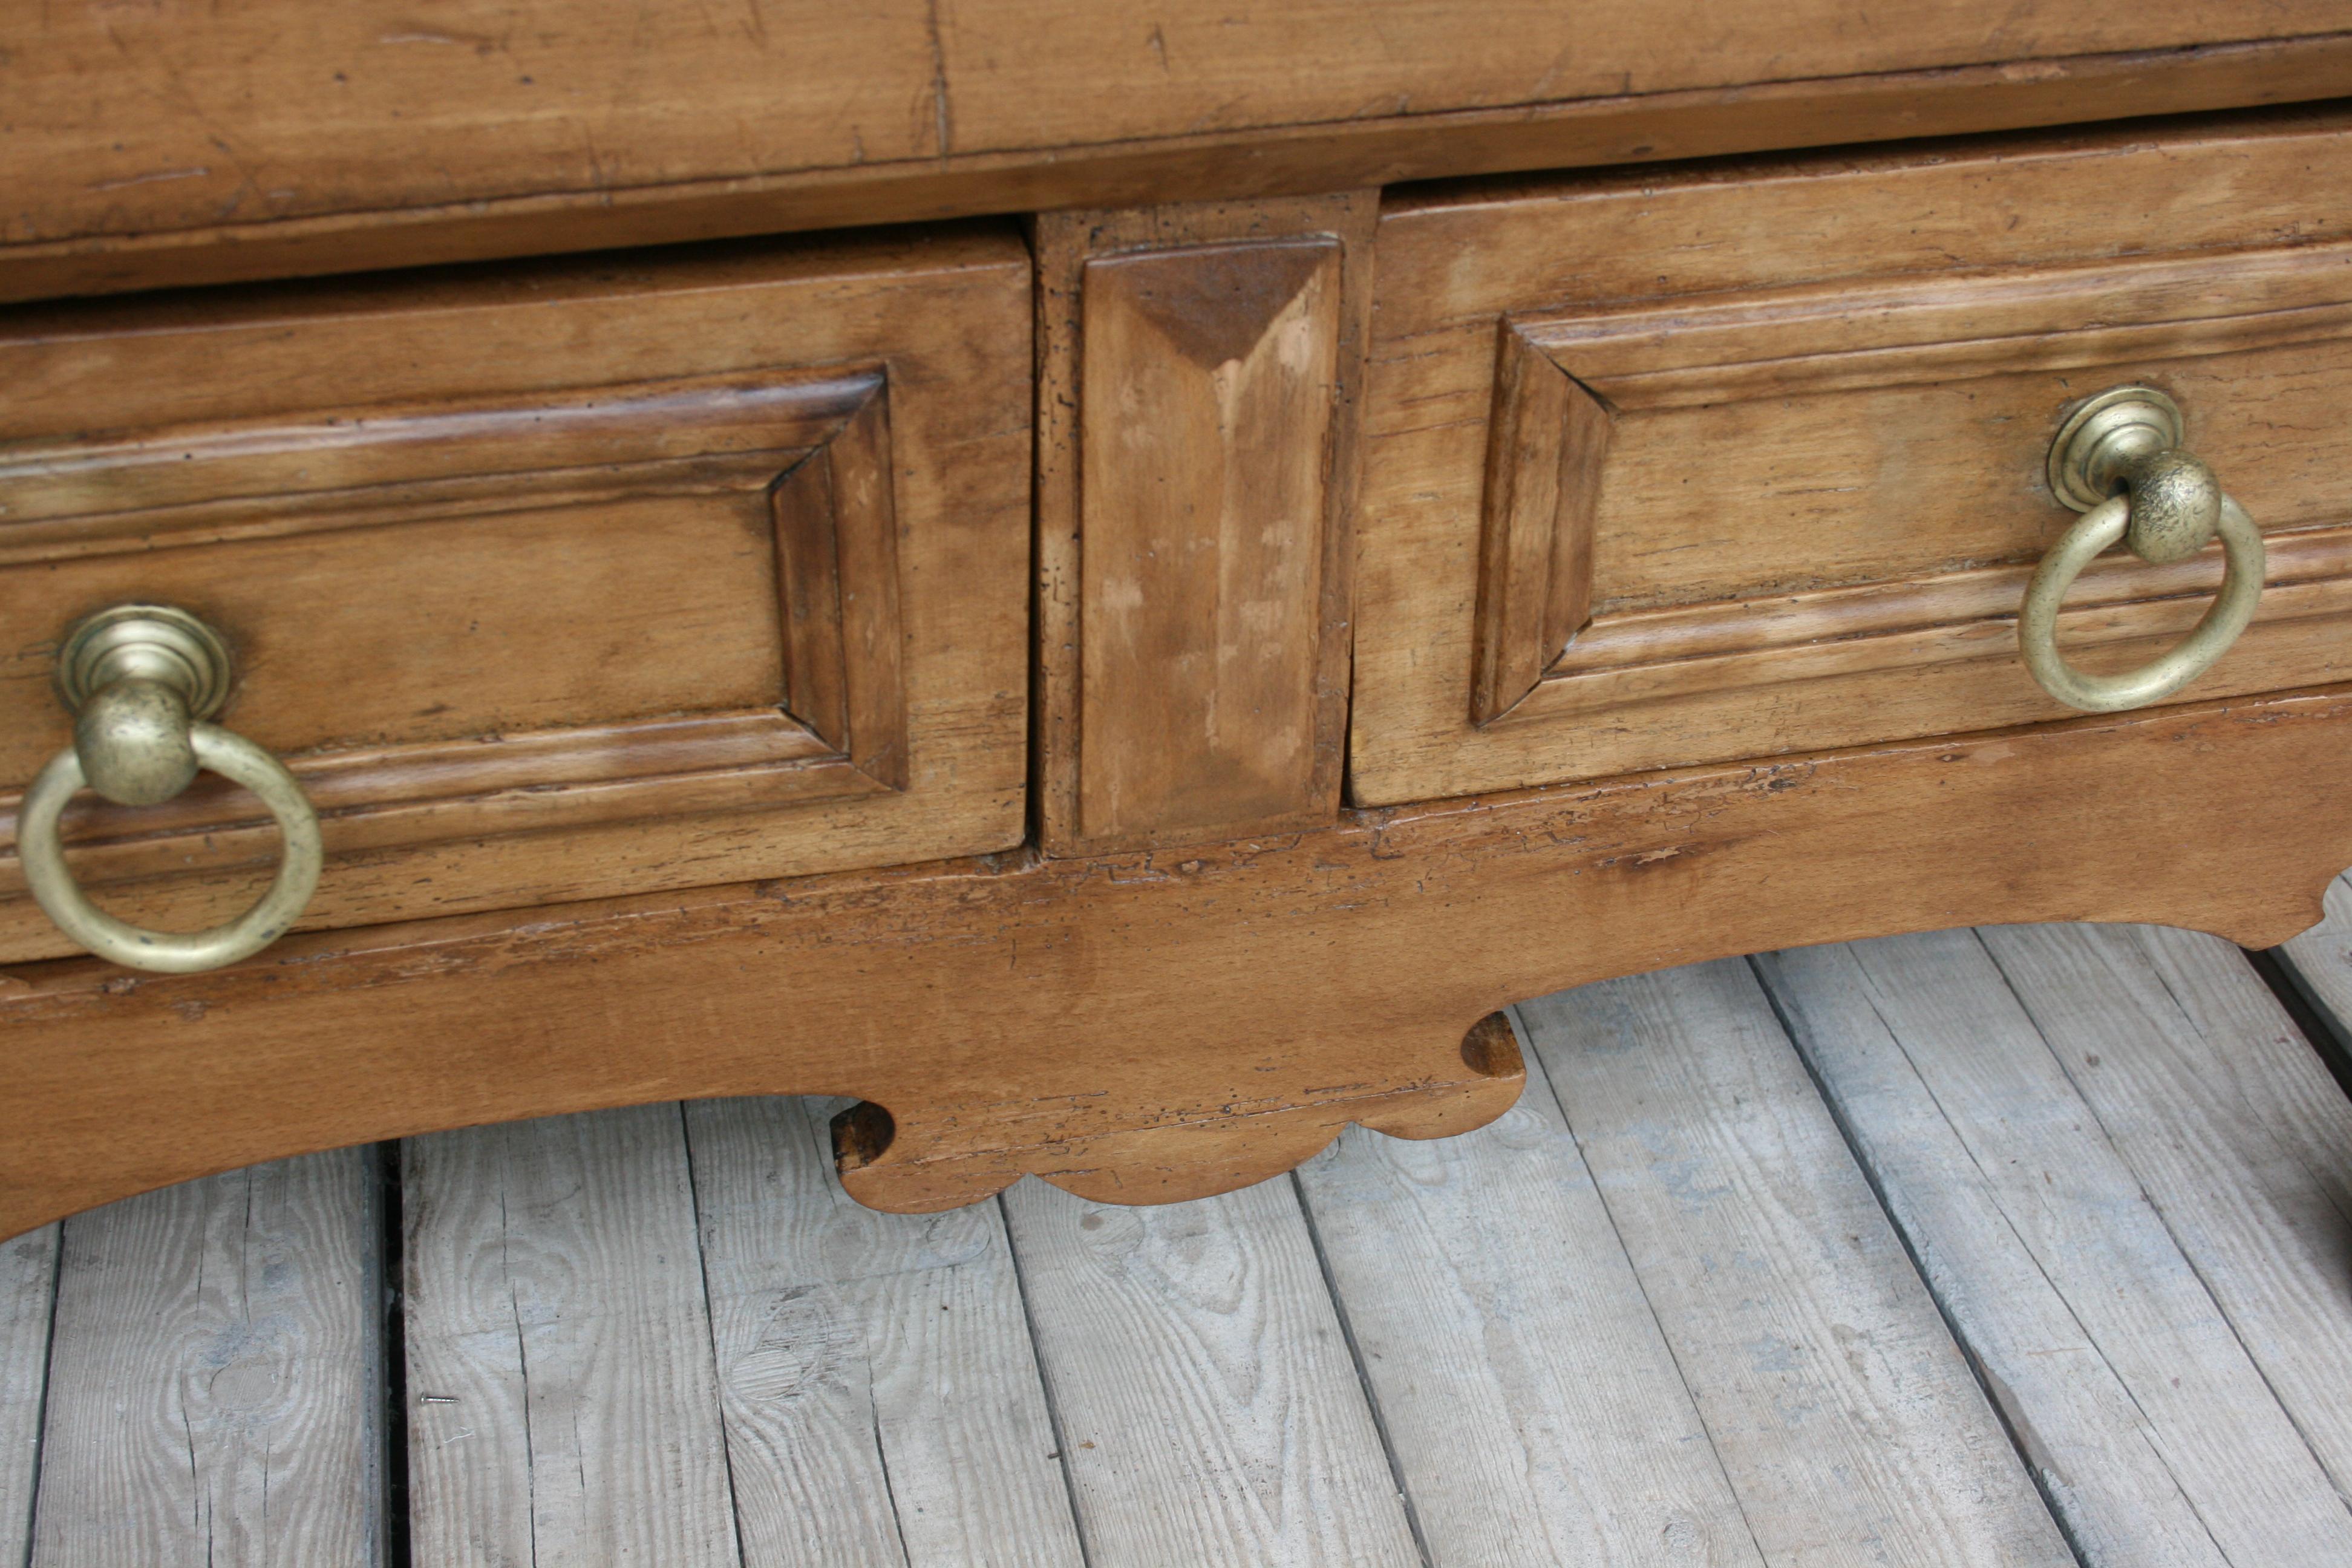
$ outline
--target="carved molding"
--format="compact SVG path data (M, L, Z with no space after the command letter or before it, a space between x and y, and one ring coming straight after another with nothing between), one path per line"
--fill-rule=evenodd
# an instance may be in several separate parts
M1482 519L1480 578L1471 707L1473 722L1484 724L1507 711L1528 693L1591 617L1594 515L1611 429L1611 411L1507 321L1502 331Z
M259 690L240 693L240 721L279 750L320 811L331 854L344 855L546 828L864 796L905 788L907 725L887 384L878 371L813 378L802 374L635 385L425 410L369 410L320 421L234 424L11 452L0 473L13 512L0 552L0 599L21 597L11 623L63 625L89 599L136 594L147 550L175 547L164 581L181 594L245 595L263 609L230 623L261 645ZM609 536L615 518L696 528L650 549L715 548L758 528L768 560L706 561L705 574L727 584L740 622L710 632L735 640L760 630L759 601L772 595L776 648L764 679L737 652L727 660L744 670L733 705L607 717L445 739L332 738L320 692L303 689L301 710L273 700L267 660L301 658L301 637L331 635L337 622L292 574L513 533L514 551ZM79 876L98 884L173 870L194 837L214 853L274 855L275 831L241 791L206 774L173 803L132 813L82 795L66 817ZM0 768L26 779L66 733L46 689L47 646L30 646L0 687L14 722L0 724ZM625 595L625 577L606 590L569 559L564 580ZM14 856L0 860L0 895L22 890ZM0 836L12 831L16 793L0 795ZM342 570L336 592L369 578ZM538 649L557 668L568 647Z
M1484 510L1471 716L1489 729L1578 722L1639 705L1838 680L1901 677L1916 703L1948 689L1952 712L1922 706L1906 734L2047 718L2053 706L2021 677L1989 691L1969 668L2014 656L2014 614L2043 538L2028 534L1989 561L1937 559L1994 536L1985 519L2054 531L2073 519L2048 500L2039 469L2048 432L2002 413L1972 428L1975 382L2041 378L2053 414L2074 390L2148 374L2193 382L2200 361L2321 348L2352 338L2352 247L2334 245L2230 258L2154 261L1922 282L1908 279L1507 320L1502 331ZM2352 492L2305 475L2272 492L2236 456L2281 448L2249 402L2269 388L2262 374L2243 371L2197 410L2218 462L2271 535L2272 586L2242 647L2195 690L2207 695L2337 679L2352 669L2337 647L2352 612ZM2118 558L2084 574L2060 622L2068 647L2144 658L2193 625L2220 574L2209 559L2159 570ZM1680 601L1650 581L1613 581L1609 531L1654 538L1677 508L1734 542L1680 568L1696 586ZM1882 553L1913 496L1978 524L1969 540L1922 527L1913 571L1841 558L1865 515L1881 513L1868 547ZM1871 735L1873 700L1859 689L1805 731L1811 743L1842 744ZM1769 528L1787 542L1784 582L1737 583L1769 575L1737 541ZM1669 444L1681 421L1713 434L1739 428L1752 445ZM1752 477L1753 493L1730 501L1711 486L1723 470ZM1934 419L1948 405L1958 423L1949 458L1937 455ZM1691 762L1695 753L1612 761L1616 767ZM1778 442L1815 441L1778 472ZM1823 410L1815 423L1780 412L1801 404ZM2332 368L2268 380L2293 387Z
M1349 700L1355 447L1374 200L1361 192L1342 196L1102 214L1053 214L1038 220L1042 315L1039 472L1038 817L1045 848L1058 855L1206 841L1291 830L1329 821L1338 808Z

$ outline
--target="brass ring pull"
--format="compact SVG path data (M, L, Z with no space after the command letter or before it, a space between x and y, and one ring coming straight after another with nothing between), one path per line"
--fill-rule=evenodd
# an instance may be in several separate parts
M132 605L105 610L75 626L61 649L58 683L60 697L77 714L75 742L47 763L22 799L17 829L17 849L33 898L60 930L90 952L128 967L161 973L189 973L220 967L257 952L284 932L307 904L321 874L322 847L317 816L297 780L268 751L205 720L225 700L231 679L226 641L198 618L170 606ZM86 784L119 805L158 805L184 790L200 769L210 769L251 790L273 814L284 837L277 876L260 900L234 921L196 932L169 933L141 929L100 910L82 890L64 860L58 823L68 800Z
M2173 400L2153 388L2128 385L2106 391L2074 412L2053 443L2050 458L2051 488L2063 501L2085 514L2042 560L2029 584L2018 619L2021 651L2029 672L2052 697L2081 710L2107 713L2147 705L2171 696L2213 666L2252 621L2263 584L2266 562L2261 532L2238 501L2223 493L2209 468L2180 446L2184 422ZM2064 595L2090 561L2119 542L2157 565L2188 559L2219 534L2225 550L2225 574L2216 599L2186 638L2147 665L2116 676L2090 676L2069 665L2056 645L2056 620Z

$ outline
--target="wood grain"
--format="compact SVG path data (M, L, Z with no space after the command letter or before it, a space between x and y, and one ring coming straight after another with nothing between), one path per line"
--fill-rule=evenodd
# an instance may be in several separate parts
M298 1563L382 1564L386 1552L382 1310L374 1152L355 1149L259 1166L141 1196L77 1218L64 1228L31 1564L38 1568Z
M1328 239L1160 252L1092 260L1083 273L1081 677L1077 844L1207 837L1331 809L1317 785L1316 719L1325 468L1335 403L1340 247Z
M904 647L910 633L901 616L895 482L887 406L878 386L829 441L772 486L776 568L785 655L785 707L866 776L893 789L905 789L908 777Z
M58 1228L47 1226L0 1246L0 1561L19 1564L28 1561L57 1279Z
M2352 1416L2336 1394L2352 1345L2343 1296L2352 1247L2352 1107L2266 988L2227 946L2179 932L2129 930L2053 932L1990 929L1984 939L2001 972L2044 1037L2066 1043L2061 1062L2339 1493L2352 1476Z
M1 779L26 780L67 737L67 717L48 690L55 637L76 614L126 597L183 603L225 627L242 668L226 723L285 753L327 815L328 873L305 919L315 927L528 904L737 877L1004 848L1021 835L1027 531L1027 260L1011 235L968 232L822 245L740 247L698 254L20 312L0 327L0 364L24 386L0 421L11 507L0 605L27 634L0 668ZM278 847L247 795L214 784L155 814L90 810L76 830L111 842L74 858L121 911L163 927L226 919L248 903ZM0 860L0 958L69 952Z
M844 1174L853 1196L899 1210L952 1208L1033 1171L1096 1201L1166 1201L1234 1187L1297 1163L1350 1122L1420 1137L1466 1130L1508 1109L1521 1079L1464 1059L1465 1030L1505 1003L1591 980L1725 954L1995 920L2129 919L2196 926L2263 945L2311 923L2326 879L2352 860L2352 807L2334 784L2352 759L2352 695L2334 690L2230 703L1349 816L1340 826L1288 839L1155 856L978 860L346 932L297 934L266 958L200 977L134 978L90 962L14 970L0 1003L12 1094L0 1103L0 1235L134 1191L310 1146L653 1100L778 1092L855 1094L885 1111ZM2168 853L2150 858L2141 808L2167 801Z
M2073 1558L1747 965L1728 960L1702 970L1625 979L1527 1005L1521 1016L1766 1562L1848 1561L1855 1542L1868 1542L1883 1560L1966 1568L1983 1563L2073 1564Z
M1483 503L1471 716L1480 725L1496 718L1524 699L1591 617L1595 515L1612 421L1610 410L1517 328L1506 326L1500 345Z
M551 1119L408 1141L402 1151L411 1542L415 1558L426 1563L656 1563L690 1568L740 1563L690 1175L679 1108L659 1103L604 1116Z
M2191 442L2272 531L2335 530L2352 515L2352 498L2309 411L2352 367L2343 331L2352 279L2342 224L2276 200L2280 188L2341 183L2343 118L2316 115L2271 122L2081 135L2070 140L1433 192L1392 201L1381 222L1379 332L1370 385L1351 798L1382 804L1724 758L1991 727L2059 715L2014 658L2013 593L2074 514L2052 503L2042 476L2049 438L2071 401L2124 380L2155 380L2189 409ZM1481 615L1549 586L1532 552L1496 579L1465 521L1503 502L1491 466L1521 439L1494 423L1498 382L1525 383L1497 342L1534 347L1615 410L1594 486L1592 621L1567 649L1521 643L1549 672L1498 721L1473 723L1486 658ZM2208 679L2202 696L2337 679L2339 633L2300 592L2275 597L2272 619ZM2113 599L2088 584L2067 637L2098 641L2091 663L2115 668L2149 658L2194 616L2183 584L2145 578L2138 604L2119 574Z
M2352 1516L2122 1156L2068 1078L2084 1043L2038 1031L1975 934L1964 931L1769 955L1759 963L1807 1062L2082 1556L2091 1564L2321 1563L2352 1556Z
M1307 1213L1431 1562L1442 1568L1545 1568L1557 1563L1664 1563L1763 1568L1758 1549L1646 1298L1538 1063L1530 1061L1523 1100L1492 1125L1454 1139L1408 1144L1352 1129L1297 1173Z
M1036 225L1042 308L1039 362L1037 753L1043 846L1069 855L1232 837L1328 823L1337 807L1347 724L1356 418L1367 323L1372 193L1299 202L1045 216Z
M992 1205L925 1217L878 1215L850 1201L832 1174L824 1101L739 1100L692 1103L685 1110L737 1527L747 1563L833 1568L992 1568L999 1563L1074 1568L1083 1561L1002 1214Z
M1020 99L1016 150L976 153L950 132L947 80L1023 60L1066 63L1045 96L1121 116L1173 87L1165 12L1156 31L1129 31L1104 58L1078 60L1059 37L969 57L932 48L908 6L790 28L791 52L687 27L653 55L599 26L482 36L476 50L394 30L355 74L341 46L335 64L286 84L287 53L367 26L362 16L275 28L256 64L225 79L218 124L184 95L111 156L140 165L131 183L63 180L64 203L13 209L14 226L81 223L106 230L0 248L0 298L19 299L1043 208L1292 195L1447 175L1616 163L2210 110L2341 95L2352 50L2339 9L2319 26L2221 7L2237 25L2217 31L2190 18L2169 44L2074 41L2114 53L2018 55L2016 47L2063 47L2054 34L1983 27L1969 11L1937 10L1928 26L1907 5L1822 29L1792 16L1767 70L1749 58L1724 86L1667 89L1628 70L1621 49L1530 77L1546 53L1513 26L1500 77L1483 76L1496 57L1448 27L1434 48L1397 46L1386 15L1375 47L1347 18L1287 54L1235 58L1231 44L1287 29L1293 8L1262 7L1186 49L1184 76L1217 105L1139 139L1053 146L1034 140L1038 97ZM249 172L255 135L293 134L310 177L242 186L227 205L198 193L231 175L212 136L234 128ZM353 124L355 97L392 110L389 136L351 139L329 162L374 159L389 186L371 196L323 174L313 124ZM1683 26L1681 7L1643 7L1625 37L1659 40L1657 66L1709 56L1726 40L1718 17ZM91 148L79 117L110 114L105 94L55 101L18 135ZM1331 55L1352 42L1354 66L1391 79L1318 120L1303 105L1349 74ZM100 45L108 79L131 92L142 73L177 69L156 30L139 27L142 67L123 72L119 44ZM1822 74L1780 77L1803 53L1860 44L1859 27L1890 51L1865 67L1873 45ZM1289 66L1281 88L1233 97L1215 85L1217 61L1258 74ZM609 93L613 70L686 74L686 85ZM1942 27L1981 63L1916 68ZM1450 75L1467 99L1433 103L1428 80L1399 102L1400 76ZM68 81L83 53L43 44L45 90ZM445 116L408 116L410 78L422 70ZM824 81L779 96L778 72L822 59ZM170 31L206 41L271 25L258 12L233 28ZM194 135L197 160L175 165L156 141ZM883 102L911 106L898 130L880 130L867 110ZM762 129L713 109L748 91ZM566 72L499 71L517 50ZM462 154L412 157L418 142L446 137ZM1597 66L1599 96L1573 97L1573 76ZM1538 37L1570 24L1547 12L1533 23ZM662 175L644 183L615 177L630 164ZM911 138L923 153L888 157L892 142ZM1445 8L1412 7L1416 31ZM1152 91L1119 80L1140 68ZM902 98L881 79L903 73Z
M1090 1563L1136 1566L1177 1563L1246 1563L1278 1567L1420 1564L1402 1504L1291 1186L1269 1182L1234 1194L1155 1209L1100 1206L1033 1183L1006 1192L1003 1206L1027 1288L1039 1358L1052 1397Z
M1570 318L1516 320L1513 327L1617 412L1602 473L1587 481L1607 495L1596 521L1597 610L1607 613L1930 574L1973 563L2030 559L2072 519L2050 497L2044 469L2058 416L2087 393L2136 377L2161 382L2183 402L2189 437L2271 529L2343 522L2352 497L2294 414L2344 374L2352 321L2352 247L2330 244L2190 259L2023 268L1968 277L1760 290L1721 299L1611 307Z

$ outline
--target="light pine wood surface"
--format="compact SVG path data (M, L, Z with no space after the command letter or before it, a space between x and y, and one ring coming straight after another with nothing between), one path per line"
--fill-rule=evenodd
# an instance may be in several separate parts
M0 22L13 116L0 163L12 199L0 216L0 298L17 299L1043 208L1308 192L1477 173L1642 162L2294 101L2340 94L2347 56L2345 0L2184 0L2155 8L2124 0L1899 0L1869 7L1811 0L1728 13L1702 0L1502 0L1468 26L1444 0L1388 0L1373 13L1342 0L1173 0L1148 13L1031 0L847 7L766 0L719 14L681 0L651 0L620 18L591 11L520 27L492 0L446 0L425 21L383 4L330 9L262 0L227 15L140 14L134 21L37 6Z
M431 1565L627 1563L1156 1568L1342 1563L1677 1568L2331 1568L2351 1559L2352 1104L2330 1070L2352 1017L2352 881L2330 889L2326 923L2271 955L2159 927L1968 928L1724 961L1565 992L1513 1009L1528 1073L1522 1103L1484 1130L1423 1143L1353 1129L1293 1174L1210 1200L1127 1209L1029 1183L941 1215L885 1215L855 1205L832 1174L826 1120L844 1100L738 1100L663 1104L433 1136L233 1173L94 1211L0 1248L0 1563Z
M2341 108L2269 119L2092 130L2040 142L1813 154L1746 165L1540 178L1390 194L1382 205L1365 419L1349 795L1360 806L2055 719L2065 713L2015 662L2015 616L2032 563L2073 521L2046 485L2048 446L2069 403L2110 385L2153 378L2187 410L2189 442L2275 538L2263 624L2177 701L2343 679L2347 482L2308 413L2346 374L2347 220L2347 170ZM2067 613L2069 644L2095 641L2100 668L2130 668L2186 631L2220 572L2214 558L2160 573L2109 567L2082 583Z
M324 818L328 869L300 923L313 929L707 885L715 875L774 876L1002 851L1022 837L1029 549L1030 264L1011 228L760 244L684 255L123 302L77 302L0 316L0 477L13 526L0 547L0 615L26 631L0 663L0 956L11 963L74 952L27 896L13 844L17 794L72 727L47 689L53 638L77 616L110 603L150 599L199 608L236 647L237 689L222 722L291 759ZM132 920L191 930L245 908L278 843L241 795L208 784L128 831L119 811L77 806L70 860Z

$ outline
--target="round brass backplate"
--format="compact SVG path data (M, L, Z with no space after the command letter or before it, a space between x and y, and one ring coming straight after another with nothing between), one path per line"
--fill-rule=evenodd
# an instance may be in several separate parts
M2053 442L2048 458L2048 479L2053 496L2074 511L2086 511L2115 495L2133 460L2185 444L2185 418L2174 400L2157 388L2134 384L2109 389L2085 401L2070 413Z
M204 721L217 713L226 700L234 678L234 664L228 644L219 632L189 612L171 605L125 603L96 612L69 627L60 646L56 672L57 693L69 711L79 712L97 691L124 680L152 680L172 688L184 698L191 720Z

